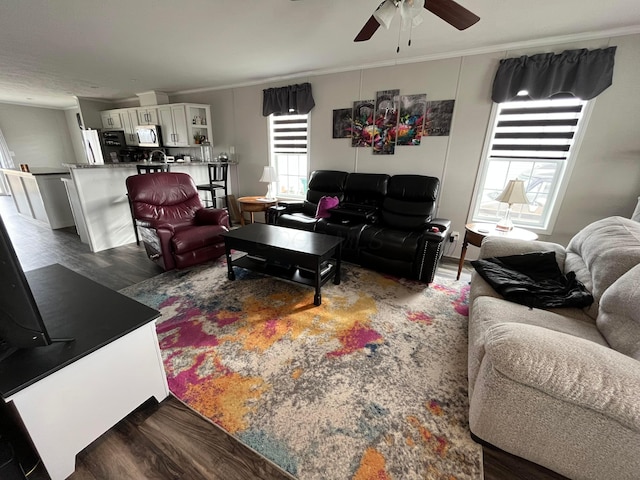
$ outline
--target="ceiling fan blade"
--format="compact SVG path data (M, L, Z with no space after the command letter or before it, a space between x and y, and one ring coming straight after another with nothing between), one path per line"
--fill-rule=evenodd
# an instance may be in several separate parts
M355 38L353 42L359 42L369 40L380 26L380 23L376 20L373 14L369 19Z
M452 0L425 0L424 8L433 13L459 30L463 30L477 23L480 19L479 17L454 1Z

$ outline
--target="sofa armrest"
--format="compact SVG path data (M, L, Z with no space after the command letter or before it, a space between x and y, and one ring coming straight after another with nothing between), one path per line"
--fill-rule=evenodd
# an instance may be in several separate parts
M588 340L537 326L514 323L500 323L488 328L485 338L485 358L490 361L493 369L515 382L528 386L556 398L603 414L640 433L640 403L637 399L640 395L640 362L616 351Z
M433 219L425 226L425 230L423 234L424 239L429 242L436 242L440 243L450 236L451 226L451 221L447 219L443 219L437 218L438 219Z
M267 224L273 225L277 225L278 219L281 215L292 213L300 212L303 210L304 202L300 201L279 201L277 206L273 206L268 208L265 215Z
M229 216L227 210L223 209L203 208L204 209L197 210L195 214L195 220L198 225L220 225L229 228Z
M556 243L540 241L530 241L518 239L506 238L498 236L489 236L483 240L479 256L480 259L485 258L515 255L536 252L554 251L556 255L556 260L561 270L564 271L564 266L566 254L565 247Z

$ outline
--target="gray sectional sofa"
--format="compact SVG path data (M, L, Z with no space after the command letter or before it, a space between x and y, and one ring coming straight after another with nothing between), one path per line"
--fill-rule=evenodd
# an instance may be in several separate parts
M472 277L470 297L469 338L469 375L470 429L476 437L503 450L544 466L573 479L640 479L640 223L621 217L611 217L593 223L576 234L567 247L547 242L528 242L495 237L487 237L481 247L481 258L497 257L531 252L554 251L560 269L564 272L574 271L577 277L593 295L595 302L585 309L565 308L542 310L506 301L475 271Z

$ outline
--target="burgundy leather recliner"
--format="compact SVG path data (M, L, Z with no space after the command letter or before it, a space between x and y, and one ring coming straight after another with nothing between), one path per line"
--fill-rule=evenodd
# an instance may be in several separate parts
M133 217L136 222L148 256L166 270L177 268L184 268L217 258L225 253L224 240L220 234L229 230L229 218L226 210L205 208L201 202L194 181L187 173L156 173L144 175L134 175L125 180Z

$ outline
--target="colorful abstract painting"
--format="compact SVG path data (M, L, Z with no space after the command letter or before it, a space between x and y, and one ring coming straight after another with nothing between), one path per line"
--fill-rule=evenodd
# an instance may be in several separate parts
M343 109L333 109L333 117L332 128L333 134L332 138L351 138L352 126L352 120L353 108L347 108Z
M455 100L444 100L442 101L429 101L426 105L426 116L424 128L424 136L448 136L450 131Z
M396 146L415 146L420 145L423 132L423 127L426 110L426 94L415 94L411 95L404 95L400 96L400 106L399 119L396 134Z
M348 264L343 267L342 284L327 283L322 290L322 306L312 304L315 289L236 268L236 281L228 281L225 261L221 259L189 269L169 271L122 292L162 312L156 326L169 386L173 395L244 443L300 480L349 479L413 479L480 480L482 476L482 447L471 439L468 427L467 363L469 283L437 278L430 285L389 276Z
M375 100L365 100L363 101L355 101L353 108L353 120L351 136L353 147L371 147L375 133L374 118L374 114Z
M375 120L376 131L373 140L373 154L394 154L396 142L396 128L398 123L399 105L399 89L380 91L376 93Z

